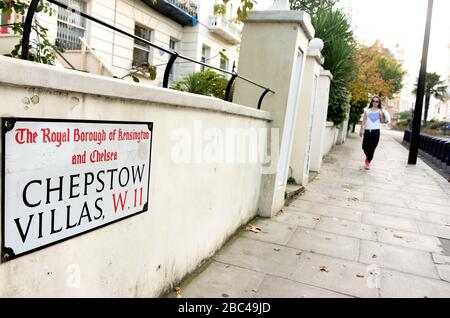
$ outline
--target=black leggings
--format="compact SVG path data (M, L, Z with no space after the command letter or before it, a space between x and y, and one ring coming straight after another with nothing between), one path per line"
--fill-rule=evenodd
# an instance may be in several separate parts
M362 148L367 157L368 161L371 162L373 158L375 150L378 144L380 137L380 130L378 129L376 130L365 130L364 135L363 141Z

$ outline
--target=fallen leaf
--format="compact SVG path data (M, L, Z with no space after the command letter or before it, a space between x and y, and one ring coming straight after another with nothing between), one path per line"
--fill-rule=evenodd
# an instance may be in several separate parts
M378 255L374 254L373 253L372 258L377 258L377 256Z
M303 254L301 253L303 252L297 252L296 255L298 255L298 256Z
M347 199L355 202L360 200L359 199L355 197L352 197L350 198Z
M253 290L251 291L256 293L258 291L255 289L251 289Z
M251 224L249 224L245 229L246 231L255 232L253 233L258 233L262 232L262 229Z
M176 287L175 290L177 299L178 298L182 298L181 289L180 287Z
M224 298L228 298L230 296L228 294L224 293L222 295Z
M316 220L320 221L320 218L318 217L313 217L314 220Z
M320 271L329 272L329 268L328 270L327 266L320 266Z
M280 248L274 248L273 250L278 252L279 250L280 252Z
M402 236L395 234L394 233L393 237L401 239L403 239L403 236Z
M357 272L356 277L360 278L364 278L366 276L362 275L364 274L358 273Z

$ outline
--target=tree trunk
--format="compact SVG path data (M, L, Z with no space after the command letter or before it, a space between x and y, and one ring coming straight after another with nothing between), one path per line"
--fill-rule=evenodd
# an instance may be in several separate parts
M424 123L426 123L427 122L429 106L430 102L431 95L430 94L426 94L425 98L425 102L424 117Z

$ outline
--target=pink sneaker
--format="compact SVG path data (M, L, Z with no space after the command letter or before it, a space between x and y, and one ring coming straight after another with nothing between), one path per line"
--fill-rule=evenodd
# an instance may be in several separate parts
M367 156L364 163L365 164L365 168L366 170L370 170L371 166L370 168L370 163L368 161Z

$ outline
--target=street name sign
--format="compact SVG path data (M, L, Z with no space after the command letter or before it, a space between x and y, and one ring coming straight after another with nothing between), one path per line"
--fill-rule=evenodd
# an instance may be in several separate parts
M148 211L151 153L153 122L125 122L19 118L2 118L2 235L1 258L3 262L138 214Z

